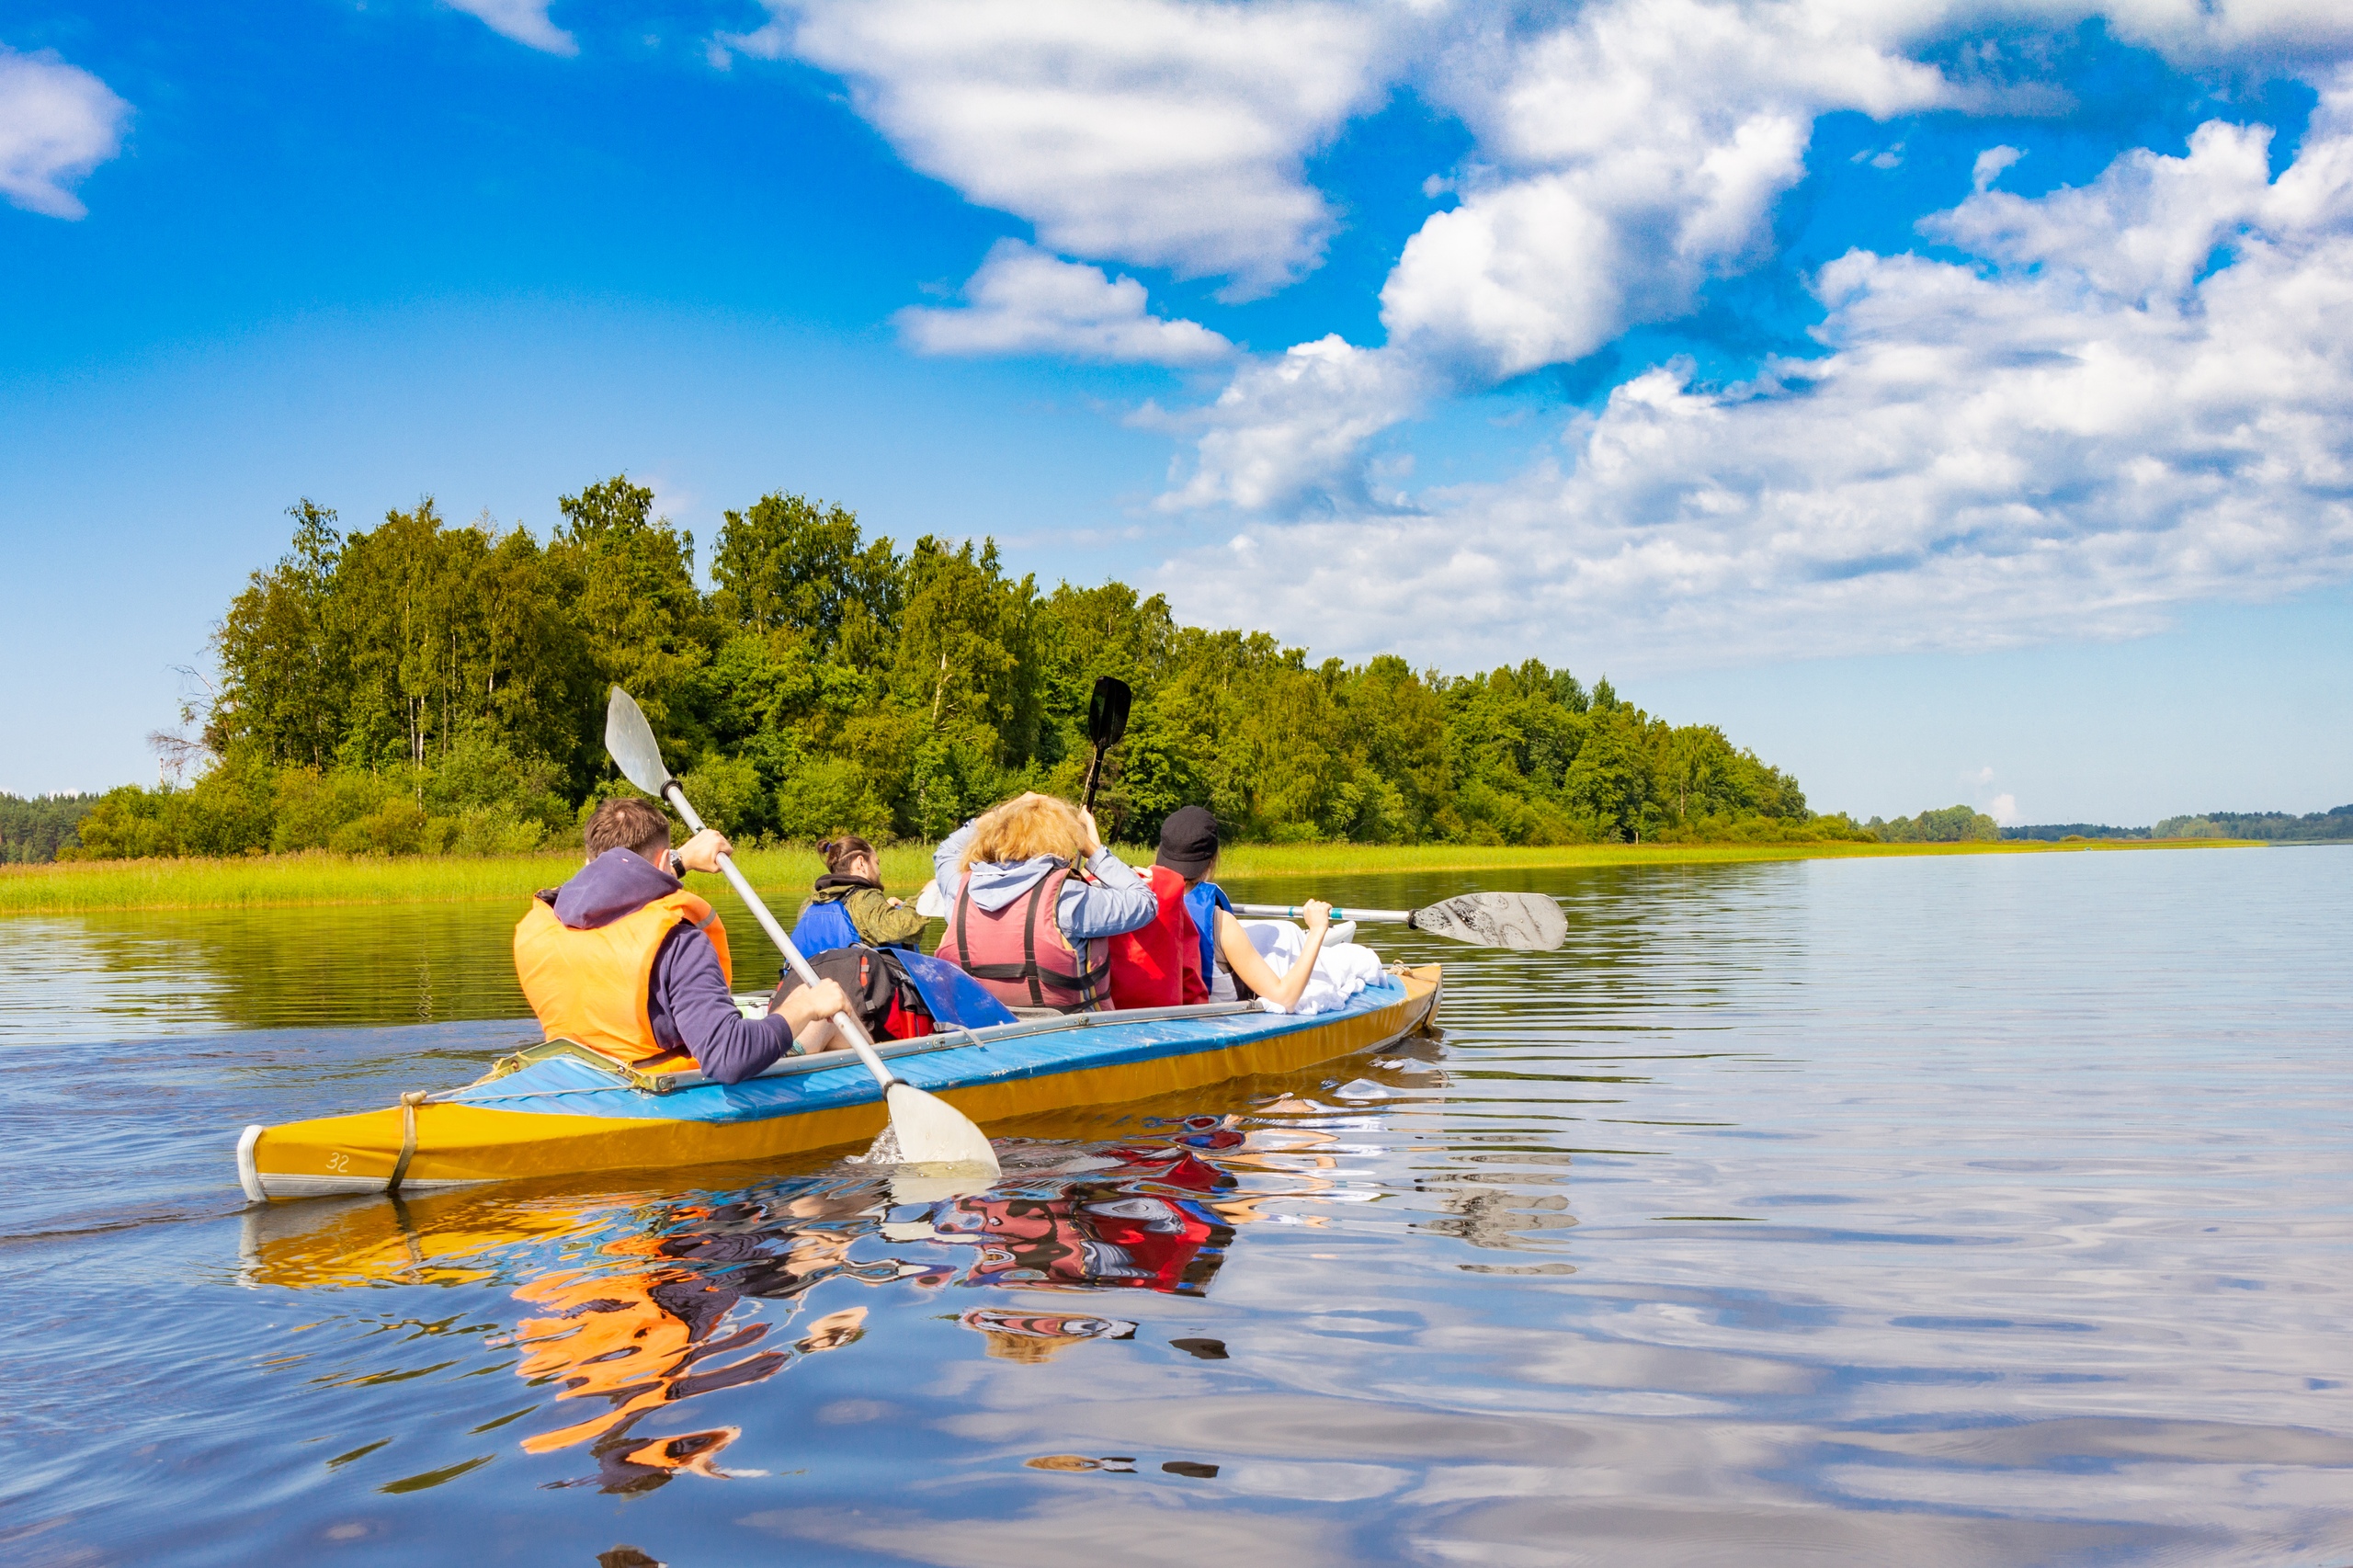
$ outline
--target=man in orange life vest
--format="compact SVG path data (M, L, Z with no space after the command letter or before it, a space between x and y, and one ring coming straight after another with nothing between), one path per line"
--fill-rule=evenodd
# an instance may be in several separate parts
M685 869L715 872L718 855L733 848L718 832L706 829L674 852L665 814L647 801L621 798L602 802L585 828L587 865L559 889L540 892L515 932L515 956L521 986L548 1039L569 1039L623 1062L641 1066L689 1057L710 1080L728 1085L752 1077L794 1049L815 1051L835 1045L828 1020L847 1005L844 992L831 980L794 989L768 1017L745 1019L733 1001L731 960L725 930L709 903L686 891L680 877Z

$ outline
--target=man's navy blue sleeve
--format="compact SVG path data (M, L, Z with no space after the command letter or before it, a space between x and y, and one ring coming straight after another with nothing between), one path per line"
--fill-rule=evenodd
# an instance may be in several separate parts
M734 1084L755 1076L791 1051L792 1033L783 1017L745 1018L735 1005L709 938L699 930L681 924L674 928L658 950L650 983L649 1012L656 1039L667 1047L687 1049L708 1077L720 1084Z

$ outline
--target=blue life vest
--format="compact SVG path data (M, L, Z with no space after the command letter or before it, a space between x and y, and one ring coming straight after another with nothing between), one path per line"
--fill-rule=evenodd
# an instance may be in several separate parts
M1201 948L1201 974L1205 983L1211 982L1215 974L1215 910L1222 908L1231 913L1232 902L1216 883L1202 881L1186 894L1186 904L1199 932Z
M861 939L840 900L811 901L802 911L790 936L793 946L805 957L834 949L858 945Z

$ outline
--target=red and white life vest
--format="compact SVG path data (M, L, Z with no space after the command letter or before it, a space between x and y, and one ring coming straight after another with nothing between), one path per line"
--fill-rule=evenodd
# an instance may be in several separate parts
M1011 1006L1077 1012L1109 1008L1109 964L1105 944L1082 938L1074 945L1060 930L1056 915L1059 892L1073 872L1070 863L1059 859L1026 893L997 911L986 911L973 902L969 876L950 913L947 933L935 956L964 970L994 995ZM1089 968L1090 949L1102 953Z

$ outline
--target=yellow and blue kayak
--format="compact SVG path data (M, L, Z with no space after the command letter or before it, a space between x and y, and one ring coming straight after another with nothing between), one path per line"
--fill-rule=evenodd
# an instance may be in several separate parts
M407 1095L389 1108L245 1131L236 1149L240 1181L251 1201L441 1187L534 1177L765 1160L873 1141L888 1119L874 1077L847 1051L786 1058L759 1076L733 1085L710 1083L693 1071L649 1076L561 1040L511 1056L483 1080L457 1089ZM983 1123L1064 1108L1157 1097L1245 1075L1286 1073L1381 1046L1430 1026L1440 994L1440 970L1395 966L1335 1011L1302 1016L1265 1011L1255 1002L1076 1015L955 1029L882 1046L893 1073Z

